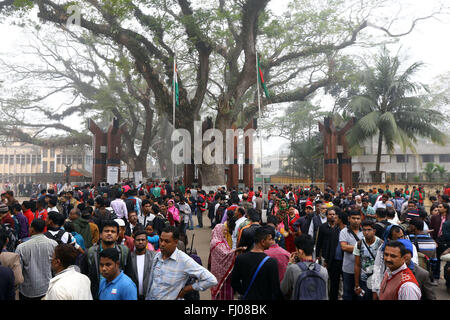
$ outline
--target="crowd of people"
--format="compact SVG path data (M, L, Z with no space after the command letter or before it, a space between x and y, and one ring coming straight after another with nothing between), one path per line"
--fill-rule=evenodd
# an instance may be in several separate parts
M429 213L424 207L425 194L422 187L389 190L389 186L383 189L335 191L329 187L322 191L317 188L298 188L286 187L279 189L272 186L268 193L269 199L264 206L266 221L262 224L261 207L257 207L254 197L260 197L259 192L249 197L245 192L242 197L254 204L249 206L241 198L231 199L224 219L213 229L211 245L211 272L217 277L218 285L211 290L213 299L230 299L236 295L245 299L368 300L436 300L435 289L438 285L441 274L441 258L443 262L447 290L450 294L450 249L449 187L430 196L431 206Z
M0 299L23 300L198 300L200 291L211 290L211 300L374 300L403 300L436 299L435 291L443 268L447 289L450 293L450 232L449 205L450 187L429 196L431 207L428 213L424 206L425 194L422 187L389 190L389 185L385 189L355 190L334 190L329 186L321 190L317 187L272 186L265 197L260 188L243 190L220 188L209 192L177 182L153 181L138 184L128 181L118 184L72 186L68 184L44 189L20 204L10 189L0 195ZM195 249L189 247L186 229L204 228L204 219L210 220L211 236L209 259L205 267Z
M5 191L13 191L16 196L21 197L34 197L40 193L40 191L44 189L49 190L49 189L54 190L55 194L57 194L64 190L65 191L69 191L73 189L72 185L69 183L58 183L54 182L50 183L38 183L26 182L28 183L20 182L17 183L13 181L7 181L0 185L0 190L2 189Z

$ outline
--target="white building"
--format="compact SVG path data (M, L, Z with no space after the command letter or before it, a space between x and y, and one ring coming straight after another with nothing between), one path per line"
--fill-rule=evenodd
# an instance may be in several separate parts
M385 146L383 145L381 158L380 171L386 172L386 179L393 181L405 181L406 173L410 181L419 176L423 180L423 173L424 169L428 163L434 163L445 167L446 171L450 172L450 141L444 146L437 145L425 139L418 139L416 146L417 155L407 148L406 155L400 147L396 145L392 154L388 153ZM352 164L353 180L357 181L359 176L359 182L371 182L370 172L375 171L378 145L378 135L364 143L364 154L359 156L352 156Z

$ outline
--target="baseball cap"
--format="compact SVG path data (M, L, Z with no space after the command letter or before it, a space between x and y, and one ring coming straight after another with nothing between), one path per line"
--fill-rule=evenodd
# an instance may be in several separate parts
M411 241L407 239L398 239L397 241L401 242L405 247L411 254L413 257L413 246Z
M307 201L305 207L309 207L314 208L312 202L311 201Z
M114 221L118 223L119 227L124 227L126 226L124 220L122 219L114 219Z

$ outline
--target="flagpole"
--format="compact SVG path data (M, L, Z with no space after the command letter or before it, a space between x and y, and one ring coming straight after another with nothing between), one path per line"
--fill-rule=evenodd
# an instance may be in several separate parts
M262 197L264 193L264 188L263 167L262 146L261 124L262 118L261 114L260 89L259 78L260 78L259 74L258 61L258 55L257 51L255 51L256 55L256 65L257 85L258 104L259 120L257 126L257 130L259 135L260 153L260 173L261 179Z
M175 52L174 58L173 73L173 86L172 90L173 100L173 127L172 134L174 133L175 129L175 112L176 104L175 91L176 89L175 84L177 80L176 77L177 77L176 66L176 50ZM176 168L172 158L172 183L174 187L175 185L175 181ZM174 141L172 141L172 151L174 148Z

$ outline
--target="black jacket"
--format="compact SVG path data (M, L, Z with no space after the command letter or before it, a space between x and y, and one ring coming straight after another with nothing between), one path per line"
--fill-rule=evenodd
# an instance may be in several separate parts
M330 245L330 241L329 241L332 236L332 231L334 227L330 227L330 226L328 222L319 226L317 238L316 251L316 257L325 257L324 255L329 251L328 246Z
M327 242L326 247L326 251L324 250L322 254L322 257L324 257L326 263L329 264L332 262L335 257L336 249L339 244L339 238L340 232L341 230L339 226L336 226L330 230L330 237L325 240Z
M283 300L283 295L280 289L280 284L278 272L278 264L276 260L270 257L261 268L252 285L245 300ZM244 295L257 268L261 261L266 257L266 253L261 253L247 252L236 257L235 264L231 276L231 285L235 292L241 295Z
M145 296L147 292L149 279L150 277L153 262L156 252L148 250L146 250L145 257L144 267L143 288L143 295ZM131 279L136 285L138 292L139 297L139 281L137 265L137 255L135 251L130 253L130 263L125 272Z
M14 274L12 270L10 268L6 267L0 265L0 300L15 300Z

